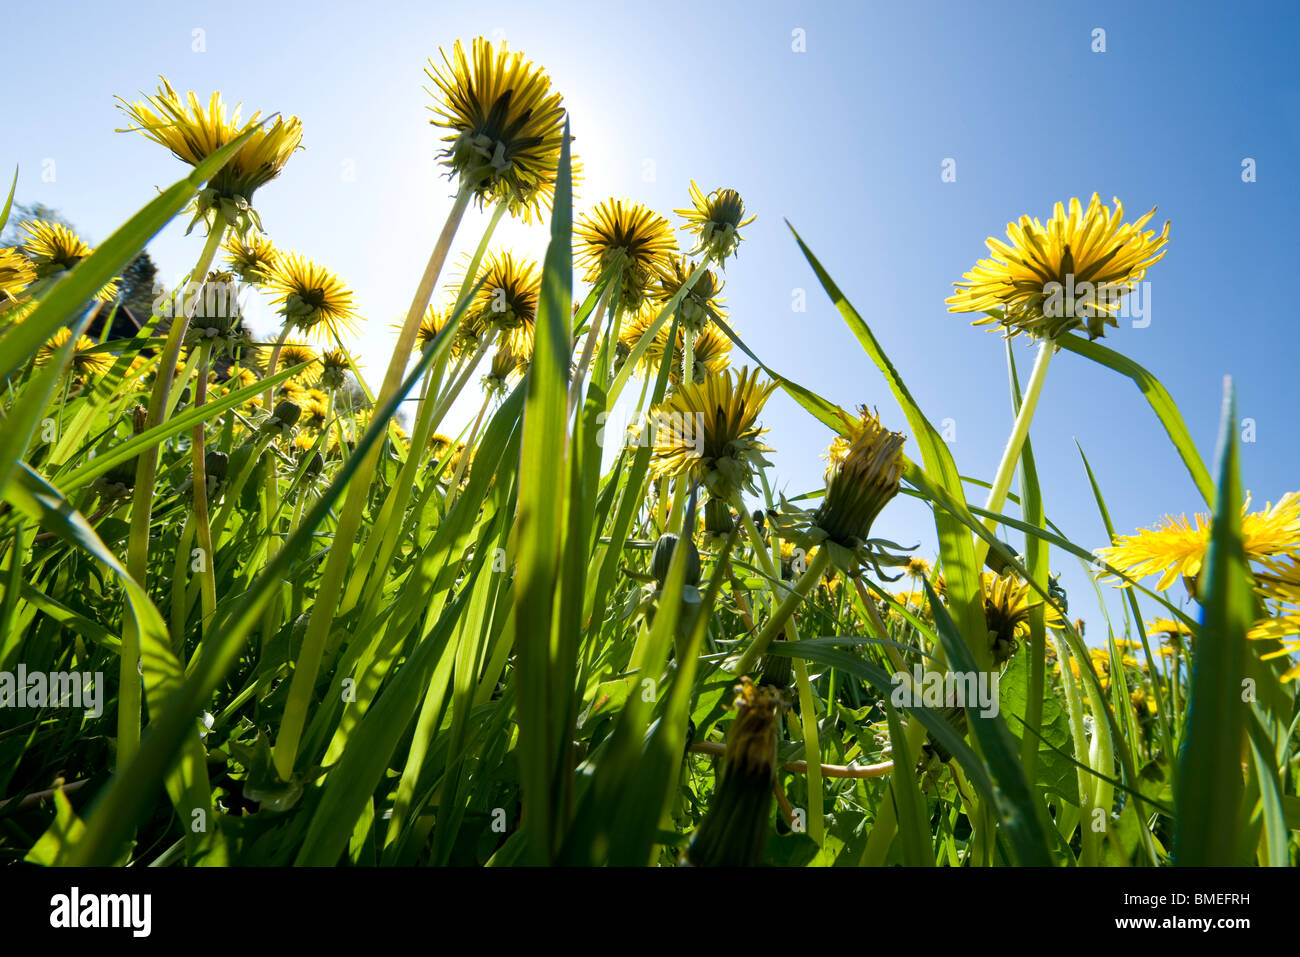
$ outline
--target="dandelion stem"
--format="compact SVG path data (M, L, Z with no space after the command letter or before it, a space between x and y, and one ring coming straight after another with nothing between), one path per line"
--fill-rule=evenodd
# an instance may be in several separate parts
M570 388L568 403L568 411L571 415L580 395L582 382L595 351L595 347L608 303L614 287L612 281L607 286L600 299L595 313L588 325L588 330L582 354Z
M333 540L336 546L329 550L315 602L310 613L273 751L274 766L281 779L287 781L291 779L315 684L337 606L329 597L339 595L353 554L352 545L359 531L366 501L370 493L371 479L383 448L383 442L377 442L361 463L350 484ZM397 392L418 332L419 325L472 194L470 185L462 184L423 274L395 346L387 372L375 401L375 407L382 407Z
M209 520L205 449L205 425L201 420L192 429L192 463L195 525L198 546L201 551L201 567L199 573L201 585L201 605L202 611L201 634L205 632L215 612L216 600L215 577L215 560ZM200 353L193 404L196 408L206 403L208 370L212 348L211 341L204 341L200 346Z
M140 742L142 685L138 669L140 660L140 636L134 617L129 617L124 624L120 660L120 675L117 729L117 759L119 767L125 767L135 755ZM157 474L159 447L155 444L138 455L132 506L127 559L127 569L132 578L143 587L147 587L149 539L154 490ZM173 318L156 373L143 431L156 427L167 419L170 392L176 364L188 329L190 309L183 309ZM205 244L190 276L190 282L203 282L225 233L226 222L222 213L217 209Z
M998 513L1005 503L1013 476L1029 429L1052 355L1056 348L1049 338L1041 343L1021 405L985 504L985 510ZM988 550L988 544L981 539L976 545L976 560L981 565ZM991 532L998 522L992 518L986 518L984 523Z
M830 563L829 550L820 547L811 558L805 570L775 609L763 628L738 661L734 670L738 676L751 672L758 660L778 634L785 628L791 640L798 641L797 633L790 634L793 614L815 585ZM766 564L770 565L772 560L768 556Z

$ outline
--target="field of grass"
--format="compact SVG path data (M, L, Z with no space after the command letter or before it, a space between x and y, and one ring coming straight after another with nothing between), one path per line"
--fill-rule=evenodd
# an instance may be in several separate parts
M280 249L260 231L255 192L292 173L301 130L294 117L238 119L219 100L172 91L121 105L131 135L147 135L191 168L93 250L52 224L25 223L23 244L0 252L0 860L48 865L1042 865L1295 864L1300 823L1300 715L1294 682L1300 629L1300 492L1258 510L1243 495L1232 384L1225 383L1220 446L1207 462L1158 377L1100 341L1122 296L1158 264L1168 235L1094 200L1060 206L1046 224L1023 218L957 286L954 337L1019 333L1039 343L1033 369L1017 370L1008 341L1007 443L995 476L967 476L913 394L852 300L866 292L829 276L792 228L789 255L805 259L863 349L864 402L889 390L906 421L836 406L752 353L731 327L719 292L751 214L734 190L686 188L675 222L631 200L608 200L575 217L567 112L540 67L477 40L430 63L430 87L456 197L381 378L361 376L350 348L359 309L342 276ZM1138 415L1158 418L1170 445L1151 452L1188 471L1205 501L1204 516L1137 531L1110 528L1104 491L1094 480L1095 506L1116 543L1096 555L1063 537L1044 508L1029 432L1039 394L1061 349L1108 369ZM186 285L163 291L136 337L112 339L116 278L166 223L191 217L196 262ZM763 402L779 389L835 433L823 486L775 498L762 425ZM941 547L935 561L871 534L872 521L900 495L926 503ZM1124 596L1123 620L1074 622L1055 573L1069 562ZM495 225L513 215L550 227L545 260L530 264L493 244ZM471 203L494 212L461 281L444 260ZM277 338L254 342L238 304L264 296L284 320ZM452 403L477 381L485 400L470 423L450 421ZM1089 282L1062 313L1053 282ZM609 416L621 397L638 427L624 436Z

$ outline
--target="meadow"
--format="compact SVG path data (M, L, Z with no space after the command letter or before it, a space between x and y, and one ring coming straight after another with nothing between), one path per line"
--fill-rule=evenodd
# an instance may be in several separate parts
M681 208L664 215L630 198L584 197L565 104L542 67L479 38L441 51L427 66L432 121L444 134L437 162L454 198L381 377L359 369L352 344L364 311L339 272L293 251L292 223L263 233L256 194L275 189L308 132L291 114L242 116L216 93L173 90L119 100L122 136L145 136L188 168L94 250L59 222L17 222L22 242L0 250L0 861L44 865L1140 866L1296 863L1300 773L1300 490L1261 507L1243 491L1233 387L1225 381L1219 447L1207 462L1158 376L1125 357L1117 317L1171 249L1170 226L1093 197L1061 200L1044 221L1019 212L946 299L955 335L1006 337L1007 439L995 475L968 476L909 389L872 330L864 279L829 275L792 226L789 255L805 260L862 348L862 406L842 409L749 351L725 306L726 269L754 215L798 217L799 210L753 210L727 185L683 183ZM1060 351L1106 368L1138 416L1155 416L1169 441L1149 454L1191 475L1205 510L1129 530L1111 527L1104 491L1079 453L1112 545L1095 553L1065 538L1045 509L1030 434L1038 399ZM196 262L184 283L158 292L137 333L114 338L122 271L174 217L189 221ZM777 496L762 411L780 389L832 434L822 486ZM939 554L873 536L872 523L902 495L925 503ZM1066 562L1085 569L1095 589L1122 589L1122 619L1074 620L1057 575ZM507 216L550 229L545 259L535 263L493 242ZM492 214L468 263L447 262L471 206ZM258 339L243 321L248 296L272 304L282 325ZM473 383L484 399L469 422L448 414ZM1035 343L1033 367L1019 370L1011 344ZM629 430L612 425L619 400L634 408Z

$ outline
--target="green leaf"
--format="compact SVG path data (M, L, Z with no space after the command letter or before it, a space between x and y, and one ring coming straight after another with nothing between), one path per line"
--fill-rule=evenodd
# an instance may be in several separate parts
M1176 823L1173 858L1179 866L1220 866L1240 864L1244 856L1236 824L1243 796L1242 765L1247 706L1243 698L1243 680L1246 676L1246 634L1254 617L1255 602L1241 534L1242 493L1239 472L1235 396L1230 380L1225 386L1218 455L1219 473L1207 558L1199 579L1204 618L1193 661L1185 736L1175 788Z
M537 864L550 861L559 848L567 813L566 803L571 781L572 736L564 726L570 719L573 688L563 677L572 673L573 661L559 661L553 652L557 587L564 544L564 497L556 492L567 487L567 414L572 276L571 227L572 206L570 155L566 123L551 224L551 237L544 264L532 359L527 374L517 522L518 554L515 607L517 620L528 625L518 635L519 761L524 798L523 827L528 834L529 860Z
M1158 379L1138 363L1096 342L1089 342L1070 333L1055 340L1058 346L1097 362L1132 379L1146 398L1169 436L1204 500L1210 504L1214 498L1214 485L1189 433L1176 403Z

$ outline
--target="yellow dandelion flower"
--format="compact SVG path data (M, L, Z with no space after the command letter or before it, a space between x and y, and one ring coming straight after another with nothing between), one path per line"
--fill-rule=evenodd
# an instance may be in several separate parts
M514 351L507 342L498 345L493 355L489 371L481 380L485 392L495 395L504 394L515 381L521 378L529 362L526 357Z
M323 388L330 390L342 388L355 361L345 349L339 348L325 351L321 356L320 381Z
M1184 516L1168 517L1151 529L1141 529L1131 536L1117 536L1114 545L1097 550L1097 554L1108 564L1137 579L1160 573L1157 590L1165 590L1181 575L1190 585L1200 571L1208 549L1212 523L1208 514L1196 514L1192 523ZM1300 491L1285 494L1275 505L1269 504L1260 512L1248 513L1249 501L1243 505L1242 537L1247 559L1256 560L1300 554Z
M910 577L915 578L929 578L932 568L930 563L924 558L917 556L909 558L904 572Z
M286 381L283 387L288 388L318 382L321 374L320 355L308 345L295 343L285 343L280 350L274 372L279 372L296 367L304 363L310 363Z
M452 311L450 307L441 309L431 305L427 309L416 334L414 350L422 352L431 344L450 321ZM463 319L453 340L450 353L454 357L462 355L469 338L466 324ZM400 330L404 323L405 316L401 316L397 323L393 324L393 328Z
M673 210L688 221L681 229L695 232L698 244L692 251L692 255L704 254L720 265L736 251L741 240L739 230L753 221L755 216L745 217L745 206L737 190L720 188L706 195L692 179L689 192L692 204L690 208Z
M71 362L72 375L78 382L105 375L111 370L115 358L109 353L92 351L98 348L99 344L86 336L79 336L76 341L72 351ZM35 359L36 365L43 365L53 360L72 336L71 330L67 328L58 330L38 351Z
M25 288L37 280L36 271L32 263L15 248L0 248L0 313L6 311L13 305L19 302Z
M723 284L714 271L706 269L683 298L678 309L683 325L697 331L705 328L713 313L725 319L726 314L721 305L726 300L721 295ZM684 285L698 265L686 257L672 259L661 267L652 296L656 302L665 303L671 300Z
M308 388L301 391L301 398L294 398L303 411L299 422L306 427L317 432L324 430L330 419L331 403L328 393L316 388Z
M946 300L950 312L981 312L1000 309L1000 316L979 318L974 324L1002 323L1011 337L1022 331L1032 336L1054 338L1085 325L1090 340L1104 335L1106 325L1118 326L1114 317L1123 295L1134 289L1149 267L1163 258L1170 230L1168 221L1160 234L1143 228L1155 212L1155 208L1131 224L1123 223L1124 207L1116 197L1113 212L1094 193L1085 211L1077 198L1070 200L1068 215L1065 206L1058 202L1047 225L1026 215L1007 226L1008 244L991 237L985 242L993 257L981 260L954 285L958 291Z
M759 427L757 420L766 401L776 386L775 382L760 383L757 373L744 368L737 373L729 370L707 376L702 383L682 384L669 399L651 409L650 417L654 430L651 469L655 476L686 476L699 481L716 497L729 500L740 489L753 489L754 468L769 465L761 453L771 450L758 440L766 430Z
M436 116L429 122L448 131L440 158L481 203L507 203L511 213L530 223L552 205L566 117L561 95L552 90L548 75L518 52L509 53L503 42L495 52L491 43L480 37L473 41L469 58L458 40L450 58L442 51L442 67L430 60L425 72L435 87L427 90L438 101L430 108Z
M21 245L21 250L34 268L37 278L45 278L73 268L82 260L92 254L93 250L73 231L62 224L38 220L21 223L21 227L28 235ZM105 302L110 302L117 297L119 280L115 279L107 283L96 292L95 298Z
M905 461L903 455L904 436L884 428L875 414L863 406L858 419L843 415L847 434L836 437L827 451L826 494L813 519L813 524L825 532L829 541L855 551L869 539L871 526L886 504L898 494Z
M171 151L180 160L194 167L251 128L256 127L249 139L213 177L199 196L199 216L218 207L238 232L245 232L251 225L261 229L260 221L250 204L256 190L278 176L293 153L301 147L302 127L298 117L278 117L271 123L261 123L261 111L254 113L245 124L241 119L241 104L229 112L219 92L211 93L206 108L193 91L183 99L163 77L157 93L129 102L119 97L119 107L134 124L119 132L137 131Z
M1019 640L1029 635L1029 616L1032 608L1042 603L1041 599L1031 602L1029 583L1012 574L996 575L991 572L982 572L983 600L991 653L995 662L1000 666L1017 651ZM1048 627L1063 628L1064 620L1054 606L1048 603L1045 607L1045 620Z
M482 281L462 322L476 338L489 329L499 333L499 342L505 343L514 353L531 356L542 274L534 261L515 257L507 252L489 254L480 274Z
M260 378L253 370L242 367L230 369L229 386L231 391L236 391L260 383ZM262 404L262 393L255 393L242 404L247 407L260 408Z
M1255 623L1249 634L1250 638L1258 640L1273 640L1279 642L1279 649L1260 655L1265 660L1300 653L1300 560L1293 556L1286 562L1268 561L1266 571L1256 574L1258 594L1272 613ZM1300 678L1300 664L1289 669L1283 676L1284 682Z
M269 238L262 234L251 231L244 235L234 232L225 241L226 260L232 269L243 281L258 285L265 283L272 271L277 255L277 251Z
M577 219L573 231L576 243L577 265L585 269L584 281L594 283L617 254L624 253L620 299L621 308L630 311L639 311L652 284L676 257L677 247L670 222L647 207L629 200L607 199Z
M356 332L357 317L352 293L335 273L295 253L278 255L266 279L266 284L286 321L296 330L327 342Z

